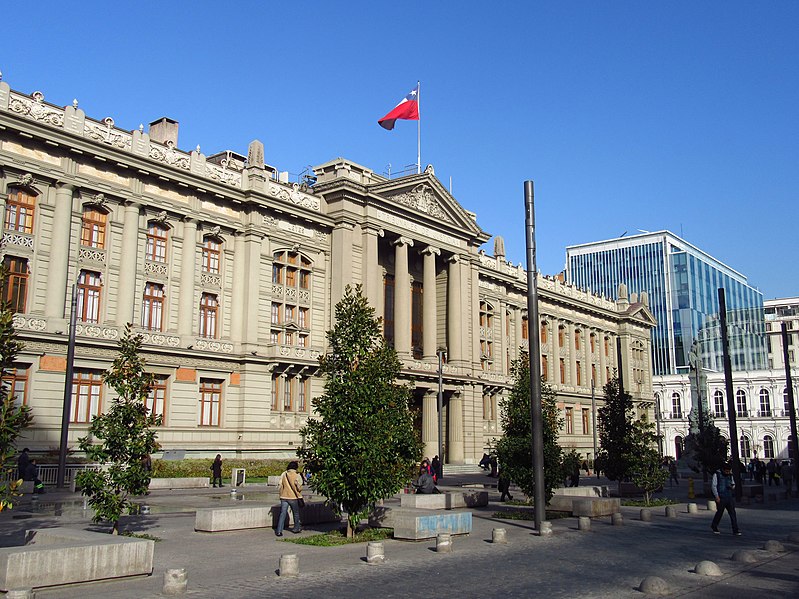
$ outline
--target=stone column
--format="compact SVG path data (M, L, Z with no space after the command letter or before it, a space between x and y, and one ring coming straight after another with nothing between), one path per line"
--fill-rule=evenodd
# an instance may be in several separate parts
M607 381L605 379L605 375L607 364L607 358L605 354L605 338L608 334L605 332L600 330L598 333L598 339L599 345L598 349L600 358L599 365L599 371L595 385L596 389L601 389Z
M331 278L331 306L335 306L343 296L346 285L352 283L353 245L353 225L349 223L340 223L333 228L331 241L332 247L332 254L331 261L332 265Z
M45 298L45 316L52 318L65 318L65 309L67 297L72 292L68 282L69 259L71 254L70 243L73 206L73 186L65 183L58 183L56 187L52 234L52 247L48 269L48 283Z
M261 261L262 235L254 231L250 231L246 234L245 241L247 260L247 295L245 301L245 315L243 337L243 341L249 344L258 344L259 322L258 313L261 278Z
M197 220L189 218L184 221L183 232L183 238L182 261L180 275L180 282L179 303L180 309L178 319L178 335L190 337L193 331L193 322L198 319L197 312L198 306L195 306L195 282L197 235Z
M244 343L244 321L246 300L246 280L248 276L247 269L247 265L246 246L243 231L236 231L234 242L234 250L233 267L234 273L232 285L231 328L231 340L235 343Z
M400 359L409 359L411 355L411 283L408 265L408 247L413 245L413 240L401 236L393 242L395 249L395 301L394 328L395 348Z
M370 305L376 309L378 315L382 315L379 311L381 300L382 273L378 261L378 241L384 234L382 229L378 229L364 225L363 230L363 249L364 257L363 272L362 277L364 281L364 290Z
M469 268L468 272L470 281L470 292L469 296L470 300L466 305L467 306L465 312L469 313L471 320L471 354L468 359L474 369L478 371L481 367L480 329L479 296L479 276L478 261L468 263ZM496 339L493 333L496 329L494 327L490 338L493 344L493 349L496 350ZM494 354L494 363L496 366L496 354ZM495 311L494 316L496 320L497 315ZM465 288L463 297L466 297Z
M437 392L429 388L425 393L423 397L422 412L422 441L424 445L424 455L430 457L438 454L438 433Z
M461 464L464 460L463 416L463 390L458 390L449 398L448 421L448 463Z
M128 323L132 323L134 319L133 315L137 268L139 223L140 205L134 202L124 204L124 217L122 237L122 248L120 260L117 305L116 324L121 327Z
M462 341L462 332L464 324L462 314L460 259L456 254L448 259L447 304L447 340L448 362L454 365L462 365L463 360Z
M576 373L576 363L579 353L576 348L575 343L575 336L576 328L574 323L569 322L566 329L568 353L568 362L569 384L575 388L577 384Z
M435 361L437 346L437 301L436 278L436 256L440 254L440 249L429 246L421 252L424 257L423 288L423 356L425 361Z
M506 316L507 305L505 301L498 301L499 311L498 312L499 324L499 339L495 338L494 351L494 363L499 366L495 370L504 374L509 374L509 366L507 356L507 348L509 337L509 332L507 329L509 319Z
M517 307L514 307L514 343L513 356L516 360L520 357L519 353L519 349L524 342L522 335L523 321L521 308Z

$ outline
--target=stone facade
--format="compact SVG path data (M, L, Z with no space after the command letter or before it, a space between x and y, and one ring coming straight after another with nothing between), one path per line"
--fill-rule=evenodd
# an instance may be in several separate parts
M93 120L75 104L64 108L46 103L41 93L22 95L0 81L0 193L4 223L1 252L13 275L5 296L16 304L15 324L24 343L12 385L33 410L35 423L23 442L35 451L58 447L73 283L78 316L69 444L73 446L111 394L98 377L110 364L126 322L144 335L144 353L150 369L160 378L149 405L165 417L158 437L164 448L198 454L286 456L300 443L298 431L312 413L311 400L322 393L323 381L317 377L318 357L326 351L325 331L331 327L334 307L348 284L361 284L403 362L403 377L413 388L419 428L428 454L437 453L438 349L447 348L443 370L445 459L451 463L475 463L500 434L498 405L511 387L510 365L526 341L526 272L506 261L502 242L495 239L495 257L479 249L490 237L477 225L476 216L459 205L428 167L424 173L389 179L342 158L314 168L315 182L296 183L264 162L264 144L252 142L245 157L230 151L211 156L177 149L178 124L168 119L131 132L116 128L112 119ZM592 454L591 381L596 380L597 393L618 364L617 339L621 339L621 369L636 401L652 402L649 330L655 324L645 302L625 297L613 302L546 277L539 277L542 362L547 380L554 385L565 418L562 445Z

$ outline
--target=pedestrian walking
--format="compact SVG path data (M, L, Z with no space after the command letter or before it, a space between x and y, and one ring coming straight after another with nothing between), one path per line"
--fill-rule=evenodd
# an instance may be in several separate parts
M28 481L32 481L34 484L33 494L45 494L44 485L38 476L39 471L36 459L31 459L26 467L25 475L23 476L23 480Z
M282 537L288 513L288 509L291 508L294 525L292 531L296 534L302 532L300 513L300 508L304 506L304 500L302 496L302 477L297 473L298 465L298 461L291 461L288 464L285 472L281 475L279 483L279 496L281 504L281 508L276 531L276 536Z
M789 460L783 460L780 471L783 480L786 487L786 491L789 496L792 494L793 472L793 467Z
M28 466L30 462L29 450L27 447L23 449L18 458L17 467L17 479L24 479Z
M212 481L213 487L223 487L222 480L222 463L221 454L217 454L215 459L212 464L210 468L212 472Z
M438 455L435 455L431 463L431 465L433 472L434 479L436 483L441 479L443 474L442 467L442 463Z
M509 491L510 485L510 479L506 473L501 467L498 474L498 483L497 487L501 494L500 501L504 502L507 495L509 501L513 499L513 498Z
M731 470L733 466L728 462L723 465L721 470L714 473L711 485L712 492L715 499L717 510L712 522L711 527L714 534L719 534L718 525L723 515L725 508L729 515L731 522L733 534L737 536L741 535L738 524L735 508L735 499L734 495L735 485Z
M776 478L777 472L778 467L775 459L772 457L766 466L766 470L768 475L768 485L772 487L772 482L778 486L779 482Z
M670 480L669 481L672 487L674 483L679 487L679 481L676 460L673 460L669 462L668 468Z

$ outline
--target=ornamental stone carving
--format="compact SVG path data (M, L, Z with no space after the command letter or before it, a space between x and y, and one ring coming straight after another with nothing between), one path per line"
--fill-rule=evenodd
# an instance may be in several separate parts
M155 275L164 278L168 278L168 268L166 264L149 261L144 261L144 268L145 274L151 275Z
M233 350L233 345L230 343L222 342L214 340L202 339L198 339L193 346L196 348L202 350L225 353L231 353Z
M1 245L4 247L10 245L14 245L25 248L33 249L34 245L34 238L29 235L17 232L8 231L3 234Z
M105 264L106 258L106 254L105 250L96 248L80 247L79 252L79 260L93 262L101 264Z
M39 318L27 318L18 314L13 317L12 322L15 329L24 329L36 331L41 331L45 329L47 324L46 320Z
M130 135L121 132L113 128L113 120L109 117L104 120L105 125L104 127L98 124L87 121L84 125L84 136L96 141L99 141L121 149L130 150L132 144Z
M186 170L190 170L190 157L187 155L174 149L174 142L168 140L165 148L159 144L151 143L149 153L149 157L154 160L161 162L170 166Z
M452 223L452 219L443 211L431 189L427 184L422 183L414 187L412 191L396 195L389 198L401 204L407 206L436 218Z
M321 203L319 199L308 194L304 193L300 190L300 185L296 183L289 186L288 188L283 185L276 183L270 183L269 190L269 194L279 199L293 203L304 208L316 211L320 211L321 207Z
M214 180L236 187L241 187L241 174L218 166L210 163L206 163L206 176Z
M201 273L200 280L201 285L208 287L208 286L212 287L221 288L221 276L209 273Z
M21 96L12 95L9 104L9 110L25 117L58 127L63 127L64 121L64 114L62 110L55 109L44 104L44 97L41 92L37 91L32 94L33 101L29 100Z

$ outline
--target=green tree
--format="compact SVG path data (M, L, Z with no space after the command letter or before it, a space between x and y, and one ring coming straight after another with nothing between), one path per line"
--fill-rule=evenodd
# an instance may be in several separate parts
M33 419L29 406L17 405L13 391L5 379L12 369L17 355L23 346L18 340L13 324L13 313L8 302L1 302L0 307L0 378L3 382L0 386L0 468L7 476L10 482L0 485L0 511L12 508L14 497L18 496L17 488L22 483L12 475L16 469L13 459L15 452L15 443L24 429L32 423ZM3 290L7 282L7 273L4 266L0 266L0 278L3 282Z
M77 482L95 512L93 522L110 521L112 525L111 534L119 534L118 520L132 505L131 496L142 495L147 492L150 479L150 472L147 464L149 456L160 448L153 427L161 424L161 417L152 415L144 404L153 382L153 375L145 371L145 363L139 354L142 343L142 336L132 332L128 324L119 345L120 351L112 366L103 376L104 382L116 391L117 395L106 413L94 417L89 428L89 435L79 439L79 445L89 458L104 465L104 469L97 471L85 471L77 475Z
M532 462L532 438L530 373L529 354L523 351L519 358L512 363L510 371L515 382L508 397L501 402L501 420L504 434L496 446L500 468L529 497L533 497L535 489ZM541 386L543 422L544 468L545 497L548 502L553 494L553 488L562 482L562 467L561 448L558 444L558 433L562 423L556 406L554 390L542 380Z
M580 453L573 448L572 448L567 451L564 451L562 455L562 463L561 476L560 480L565 480L571 477L574 472L580 470L582 462Z
M618 377L614 375L604 387L604 404L598 411L598 424L600 444L596 462L596 467L605 473L610 480L620 481L629 477L634 446L634 408L631 395L620 391Z
M685 453L692 459L688 466L696 472L710 475L721 468L724 462L726 462L729 450L729 441L723 437L719 428L715 426L712 416L706 409L703 413L703 427L694 426L694 410L688 415L691 422L691 429L699 432L689 434L684 441Z
M632 451L628 458L629 470L627 474L632 482L638 487L644 491L645 503L649 506L652 494L662 488L668 477L668 473L662 466L662 461L657 447L658 437L654 430L654 426L643 417L633 423L631 438Z
M409 389L396 383L401 367L396 351L387 344L381 333L380 322L364 297L360 285L354 290L348 285L342 298L335 308L335 325L327 334L330 352L320 358L321 371L325 377L325 393L312 401L319 419L310 419L301 432L304 446L296 452L312 475L312 488L327 497L337 510L340 505L348 515L348 536L352 536L360 520L368 514L377 501L393 495L404 486L421 456L422 446L413 428L413 416L410 409L411 393Z

